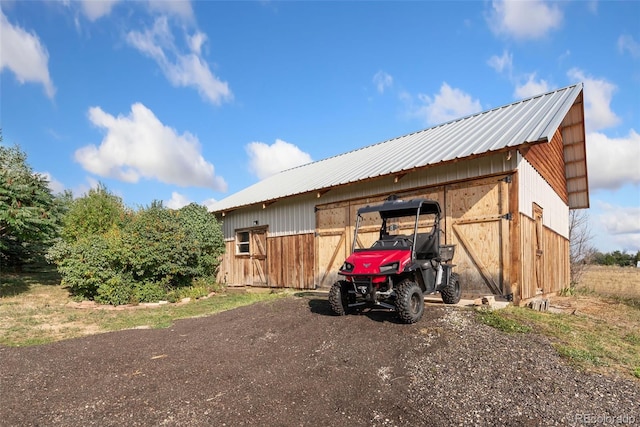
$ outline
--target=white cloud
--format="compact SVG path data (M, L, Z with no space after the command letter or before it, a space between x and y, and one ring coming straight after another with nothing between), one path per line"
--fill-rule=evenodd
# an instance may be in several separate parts
M89 108L89 119L96 126L106 130L106 135L99 146L89 145L81 148L75 152L75 159L88 171L100 176L114 178L127 182L138 182L140 178L155 179L165 183L187 186L196 186L210 188L217 191L226 191L228 184L214 173L214 166L202 157L198 138L188 132L178 135L175 130L161 123L151 110L140 103L132 104L130 115L115 117L105 112L99 107Z
M598 11L598 4L600 0L589 0L585 3L587 3L587 8L589 12L595 15L597 15Z
M518 85L517 84L514 92L514 96L518 99L528 98L534 96L549 92L549 85L544 79L536 80L536 73L528 74L527 80L524 84Z
M189 20L193 18L193 11L190 0L149 0L149 5L151 10L163 14L168 14L179 17Z
M52 192L53 194L57 194L61 193L65 190L65 186L59 181L54 178L49 172L41 172L37 173L44 178L48 181L48 187Z
M513 58L512 54L505 50L501 56L493 55L487 62L489 66L499 73L505 72L509 75L511 75L513 67Z
M206 34L198 31L191 36L187 36L189 45L191 49L195 54L200 55L201 53L202 45L206 42L207 38Z
M635 58L640 58L640 44L632 36L628 35L621 35L618 39L617 43L618 49L621 54L628 53Z
M284 170L312 162L311 156L294 145L279 139L277 139L274 144L270 145L260 142L252 142L246 145L245 149L249 157L249 170L259 178L263 179Z
M97 20L102 17L110 14L114 5L121 0L81 0L81 8L84 15L92 22Z
M142 32L132 31L128 33L126 39L129 44L147 56L155 60L171 84L178 87L194 87L206 99L219 106L223 101L231 100L233 96L227 82L223 82L214 75L200 53L202 45L207 37L198 31L193 35L186 35L187 41L190 47L190 52L182 52L175 44L173 35L169 27L167 17L163 16L156 19L153 27Z
M593 132L586 135L588 174L589 184L592 189L617 189L626 184L640 185L640 135L632 129L627 137L621 138L611 138L601 133Z
M630 207L616 206L603 202L598 202L598 208L602 213L597 216L597 220L601 224L608 235L608 239L613 240L616 247L622 248L627 250L636 251L640 250L640 207Z
M86 182L76 185L72 190L73 197L76 198L82 197L88 194L89 190L99 188L100 182L93 177L87 176L86 178Z
M410 107L410 115L424 119L426 123L432 125L446 122L476 113L482 110L480 102L461 90L456 88L451 88L445 81L440 88L440 92L432 97L424 94L418 94L418 100L420 105Z
M209 212L211 212L213 207L217 202L217 200L212 198L208 199L207 199L201 202L202 205L206 207Z
M377 91L381 94L388 88L392 86L393 82L393 77L387 73L383 71L378 71L373 77L372 81L376 87Z
M53 98L56 90L54 86L49 73L48 64L49 55L46 48L42 45L39 38L35 33L31 33L18 26L12 26L0 8L0 72L6 68L12 71L15 75L17 80L22 84L29 82L41 83L44 87L46 95L50 98Z
M542 0L529 0L525 1L505 0L494 0L492 3L492 9L489 13L488 21L492 31L497 34L502 34L520 39L537 39L543 37L552 30L559 28L563 19L563 15L557 4L550 4Z
M165 201L165 205L170 209L177 210L191 203L191 201L185 196L177 192L172 192L171 200Z
M612 111L610 106L613 94L618 88L613 84L604 79L597 79L587 75L581 69L573 68L566 73L573 81L581 81L584 83L585 111L585 127L588 132L614 126L620 122L620 118Z

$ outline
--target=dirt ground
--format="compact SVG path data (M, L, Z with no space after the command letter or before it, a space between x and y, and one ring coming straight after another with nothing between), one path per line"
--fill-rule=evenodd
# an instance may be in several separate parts
M170 329L120 331L25 348L0 348L0 425L15 426L142 426L247 426L338 426L563 425L640 424L640 384L630 380L578 372L564 364L544 338L531 334L505 334L474 321L474 311L456 307L428 306L421 321L413 325L398 324L390 313L373 312L343 317L331 316L325 296L308 296L303 298L291 297L228 311L209 317L177 321Z

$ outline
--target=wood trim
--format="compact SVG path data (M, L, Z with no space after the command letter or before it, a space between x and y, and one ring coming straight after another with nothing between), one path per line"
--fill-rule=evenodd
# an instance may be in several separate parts
M511 272L510 241L509 237L510 227L510 221L501 217L500 226L501 242L502 270L502 295L511 295ZM509 189L512 181L501 180L500 185L500 214L511 214L511 218L516 215L512 211L509 202Z
M510 210L514 213L509 224L509 233L511 246L510 251L510 263L509 267L510 273L509 277L510 279L511 292L514 303L518 304L521 298L521 290L520 288L522 284L521 273L522 264L520 247L521 243L521 223L519 211L519 175L517 172L512 175L512 181L509 193L509 204Z

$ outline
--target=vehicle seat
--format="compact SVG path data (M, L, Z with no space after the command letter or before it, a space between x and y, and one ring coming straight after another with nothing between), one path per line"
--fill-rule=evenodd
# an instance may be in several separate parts
M417 236L417 240L415 245L416 251L416 259L431 259L439 257L439 238L438 234L434 232L435 233L419 233Z

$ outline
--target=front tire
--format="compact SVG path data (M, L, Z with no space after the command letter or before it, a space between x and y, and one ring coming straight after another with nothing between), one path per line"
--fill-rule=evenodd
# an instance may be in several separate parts
M456 304L460 301L461 297L461 289L459 277L458 273L451 273L449 280L449 282L445 288L440 291L442 299L445 304Z
M348 304L349 304L348 287L349 286L348 282L342 281L338 281L332 285L329 294L329 302L331 310L334 314L339 316L343 316L349 313L349 309Z
M396 290L396 306L399 318L403 323L407 323L409 324L417 322L421 318L424 311L424 298L422 290L416 282L407 280L399 284L398 288Z

